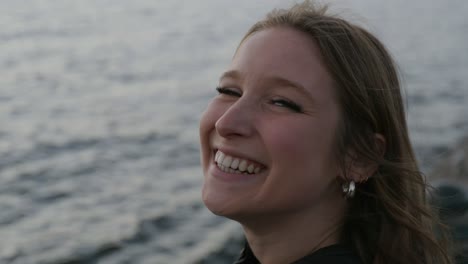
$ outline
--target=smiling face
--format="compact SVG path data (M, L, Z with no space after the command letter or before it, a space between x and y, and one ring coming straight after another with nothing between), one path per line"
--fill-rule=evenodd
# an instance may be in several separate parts
M333 80L322 63L320 52L313 39L304 33L286 27L276 27L257 32L247 38L240 46L229 68L221 77L218 90L219 94L212 100L202 117L200 125L200 132L202 163L204 173L203 200L207 207L216 214L240 220L251 217L274 216L284 216L290 214L316 214L325 208L332 208L341 204L343 199L337 178L340 172L334 153L334 147L338 123L340 119L338 104L334 94Z

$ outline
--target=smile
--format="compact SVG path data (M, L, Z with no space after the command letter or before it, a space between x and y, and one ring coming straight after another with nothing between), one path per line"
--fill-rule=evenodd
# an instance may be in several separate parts
M248 160L236 157L230 156L218 150L215 156L215 162L218 168L225 172L229 173L242 174L256 174L261 172L264 167L260 165Z

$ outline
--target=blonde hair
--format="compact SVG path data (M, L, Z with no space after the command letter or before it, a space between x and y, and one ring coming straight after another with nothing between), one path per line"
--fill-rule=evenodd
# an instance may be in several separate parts
M425 180L419 169L409 138L399 79L395 63L382 43L368 31L359 26L350 23L336 16L328 15L327 6L318 6L308 0L289 9L273 10L262 20L253 25L242 41L256 32L273 27L288 27L307 33L313 38L320 49L325 64L335 83L336 93L341 109L341 126L337 133L336 153L344 169L350 166L349 162L362 162L378 165L377 172L365 183L358 186L356 195L351 201L341 235L341 242L350 244L364 263L384 264L382 263L445 264L453 263L444 241L444 227L439 223L426 198L426 185ZM386 141L385 153L375 142L375 133L383 135ZM438 229L438 238L434 229ZM350 160L350 150L353 154Z

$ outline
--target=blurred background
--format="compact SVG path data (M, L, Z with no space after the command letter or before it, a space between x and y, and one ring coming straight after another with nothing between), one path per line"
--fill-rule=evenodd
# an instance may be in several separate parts
M0 263L16 264L129 263L230 263L239 250L242 233L237 224L212 215L203 206L200 197L202 174L199 163L198 120L205 106L214 95L218 77L227 66L240 39L250 26L272 8L288 6L295 1L275 0L198 1L178 0L80 0L1 0L0 5ZM388 46L400 66L405 88L411 136L424 172L429 173L438 162L459 147L459 140L468 134L468 1L460 0L392 0L332 1L334 9L371 30Z

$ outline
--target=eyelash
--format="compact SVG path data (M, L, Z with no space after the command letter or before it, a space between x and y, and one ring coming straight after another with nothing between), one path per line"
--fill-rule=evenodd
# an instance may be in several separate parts
M302 113L302 107L295 103L294 102L283 99L275 99L277 100L272 100L270 101L271 103L276 105L280 104L296 112L301 113Z
M237 92L227 88L223 87L217 87L216 90L217 90L219 94L225 94L227 95L240 97L242 95Z
M302 113L302 107L294 102L288 100L282 99L275 99L270 101L271 104L277 105L281 107L285 107L290 109L295 112ZM227 88L223 87L217 87L216 90L217 90L219 94L224 94L226 95L239 97L242 95L237 92Z

